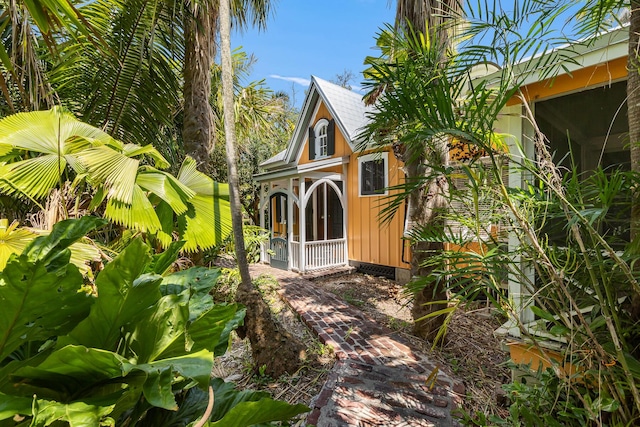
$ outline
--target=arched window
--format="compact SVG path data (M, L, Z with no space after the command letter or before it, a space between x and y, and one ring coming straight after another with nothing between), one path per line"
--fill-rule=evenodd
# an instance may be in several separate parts
M314 128L315 140L315 147L316 159L326 157L328 156L328 124L329 122L325 119L320 119L316 124Z
M318 120L314 126L309 128L309 159L313 160L325 158L331 156L335 153L335 120L328 120L323 118L323 119Z

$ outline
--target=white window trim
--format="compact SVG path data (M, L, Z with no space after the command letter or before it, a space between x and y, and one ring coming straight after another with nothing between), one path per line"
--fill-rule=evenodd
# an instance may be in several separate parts
M364 155L358 157L358 193L359 197L375 197L384 196L388 195L389 177L389 173L388 152L384 152L380 153L375 153ZM384 187L385 191L381 193L371 194L362 194L362 164L366 162L375 161L378 160L382 160L384 165Z
M328 154L328 129L329 121L326 119L321 119L314 125L314 136L315 152L315 156L314 160L324 159L329 157ZM324 127L325 129L324 139L325 143L325 154L320 154L320 145L319 130Z

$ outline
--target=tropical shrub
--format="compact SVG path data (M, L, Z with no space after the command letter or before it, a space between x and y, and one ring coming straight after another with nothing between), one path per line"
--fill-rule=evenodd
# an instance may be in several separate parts
M433 67L432 39L419 34L386 32L381 39L388 51L399 50L394 61L371 61L369 90L383 92L376 105L378 109L363 139L384 146L437 152L443 141L460 143L468 149L466 158L429 165L429 173L397 188L383 215L395 215L410 192L434 182L449 190L440 213L445 220L440 225L424 224L414 228L409 238L412 242L441 243L446 249L430 253L425 265L431 273L412 282L410 289L416 293L425 288L446 289L452 297L448 306L430 315L450 318L457 307L483 293L509 320L502 329L541 353L552 370L531 373L539 383L513 384L506 387L513 400L508 425L545 425L548 413L565 425L636 425L640 416L640 324L636 302L640 300L639 239L628 241L630 203L639 179L638 173L598 169L583 177L572 164L567 171L557 166L524 96L516 115L532 127L532 141L496 132L497 123L531 72L541 72L535 78L550 76L571 62L566 50L547 50L563 38L550 39L549 32L562 8L553 3L523 2L523 13L482 10L471 18L464 34L468 43L459 45L447 68ZM483 67L477 64L500 63L489 77L472 79L470 75ZM559 351L560 361L548 356L550 346ZM475 422L493 424L482 414ZM528 56L534 59L523 65L517 62ZM473 44L484 37L490 44ZM516 30L528 24L529 30ZM439 337L446 332L446 321Z
M63 187L64 182L70 182L74 188L89 188L88 211L100 213L115 224L154 236L166 248L174 239L174 230L184 242L183 249L187 251L210 248L222 242L230 232L231 224L227 185L217 183L197 170L194 159L186 158L176 176L162 171L170 165L153 146L124 143L113 138L101 130L78 120L71 114L57 107L50 110L16 114L0 120L0 193L33 201L36 205L56 187Z
M0 275L0 299L3 308L0 321L0 425L55 425L86 426L109 425L166 425L152 421L169 415L182 417L178 425L187 425L205 413L196 389L207 390L211 383L216 397L210 425L249 425L290 418L307 410L303 405L291 406L254 393L235 392L232 385L210 378L215 356L221 355L227 350L230 332L242 323L245 310L236 304L215 305L209 293L220 273L216 270L195 268L163 276L180 248L151 257L149 248L139 239L135 239L96 276L95 287L83 292L84 281L77 268L69 262L69 245L106 221L92 217L84 217L79 220L67 220L57 224L49 235L36 238L20 255L12 255Z

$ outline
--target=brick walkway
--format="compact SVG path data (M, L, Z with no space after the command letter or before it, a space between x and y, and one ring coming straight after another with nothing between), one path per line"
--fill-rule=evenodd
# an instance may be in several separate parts
M322 390L312 403L312 410L307 419L308 424L324 427L423 426L456 426L460 425L450 413L461 401L464 391L463 384L438 371L428 357L411 348L411 344L393 331L378 324L356 308L347 304L336 296L319 288L296 273L275 269L263 264L251 265L251 275L269 274L277 278L281 285L280 294L318 336L321 341L334 349L337 360Z

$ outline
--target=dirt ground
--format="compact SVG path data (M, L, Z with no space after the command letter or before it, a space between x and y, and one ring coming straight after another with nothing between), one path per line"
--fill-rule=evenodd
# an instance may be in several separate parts
M467 394L463 410L470 414L479 412L504 416L506 409L498 404L501 386L510 380L510 371L505 364L507 358L493 332L501 323L483 303L477 303L456 313L449 325L446 339L432 351L431 344L411 335L411 317L408 297L403 292L403 287L392 280L358 273L315 279L315 283L355 306L377 321L400 333L433 358L442 370L464 382ZM260 283L260 287L276 315L288 330L305 342L309 350L309 362L295 375L273 379L251 371L251 357L247 342L236 338L229 352L218 360L215 374L246 388L268 390L275 398L294 403L309 404L312 398L318 394L335 359L330 348L322 345L309 331L288 306L281 301L276 292L277 283L268 281Z

